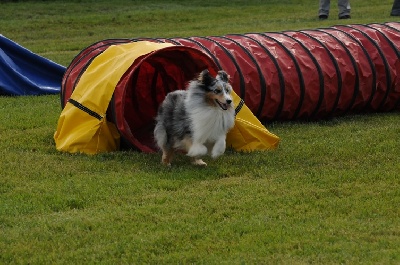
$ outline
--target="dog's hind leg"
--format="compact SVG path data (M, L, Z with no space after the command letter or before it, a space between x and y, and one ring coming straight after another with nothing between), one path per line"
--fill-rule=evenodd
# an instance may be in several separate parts
M171 162L173 158L174 152L175 151L171 148L172 149L164 148L162 150L163 154L162 155L162 164L169 166L171 166Z

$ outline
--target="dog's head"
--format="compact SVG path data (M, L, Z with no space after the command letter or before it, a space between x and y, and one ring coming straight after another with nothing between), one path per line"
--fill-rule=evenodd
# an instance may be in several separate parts
M211 76L208 70L203 70L200 74L198 78L198 83L201 87L206 93L206 102L213 107L217 107L223 110L227 110L234 107L232 98L231 94L232 90L232 86L229 83L229 77L225 71L219 71L215 78Z

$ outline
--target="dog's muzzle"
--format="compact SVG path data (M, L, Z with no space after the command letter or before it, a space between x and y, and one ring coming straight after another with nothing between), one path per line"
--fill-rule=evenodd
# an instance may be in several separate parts
M221 102L217 99L215 99L215 100L220 107L221 109L226 110L230 107L230 105L232 102L232 100L226 100L226 103L223 103Z

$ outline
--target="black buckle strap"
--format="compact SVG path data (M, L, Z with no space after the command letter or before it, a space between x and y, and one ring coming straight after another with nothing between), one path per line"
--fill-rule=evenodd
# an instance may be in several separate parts
M235 109L235 116L238 114L244 105L244 103L245 103L243 99L241 99L238 105Z
M103 117L97 113L84 106L80 103L70 98L68 101L69 102L76 107L81 110L87 113L95 118L99 120L102 120Z

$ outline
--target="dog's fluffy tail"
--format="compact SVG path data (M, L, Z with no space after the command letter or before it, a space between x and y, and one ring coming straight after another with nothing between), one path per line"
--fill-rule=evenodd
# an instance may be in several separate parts
M166 147L167 143L167 134L166 129L163 123L159 121L158 121L155 127L154 132L154 137L158 146L160 149L164 149Z

